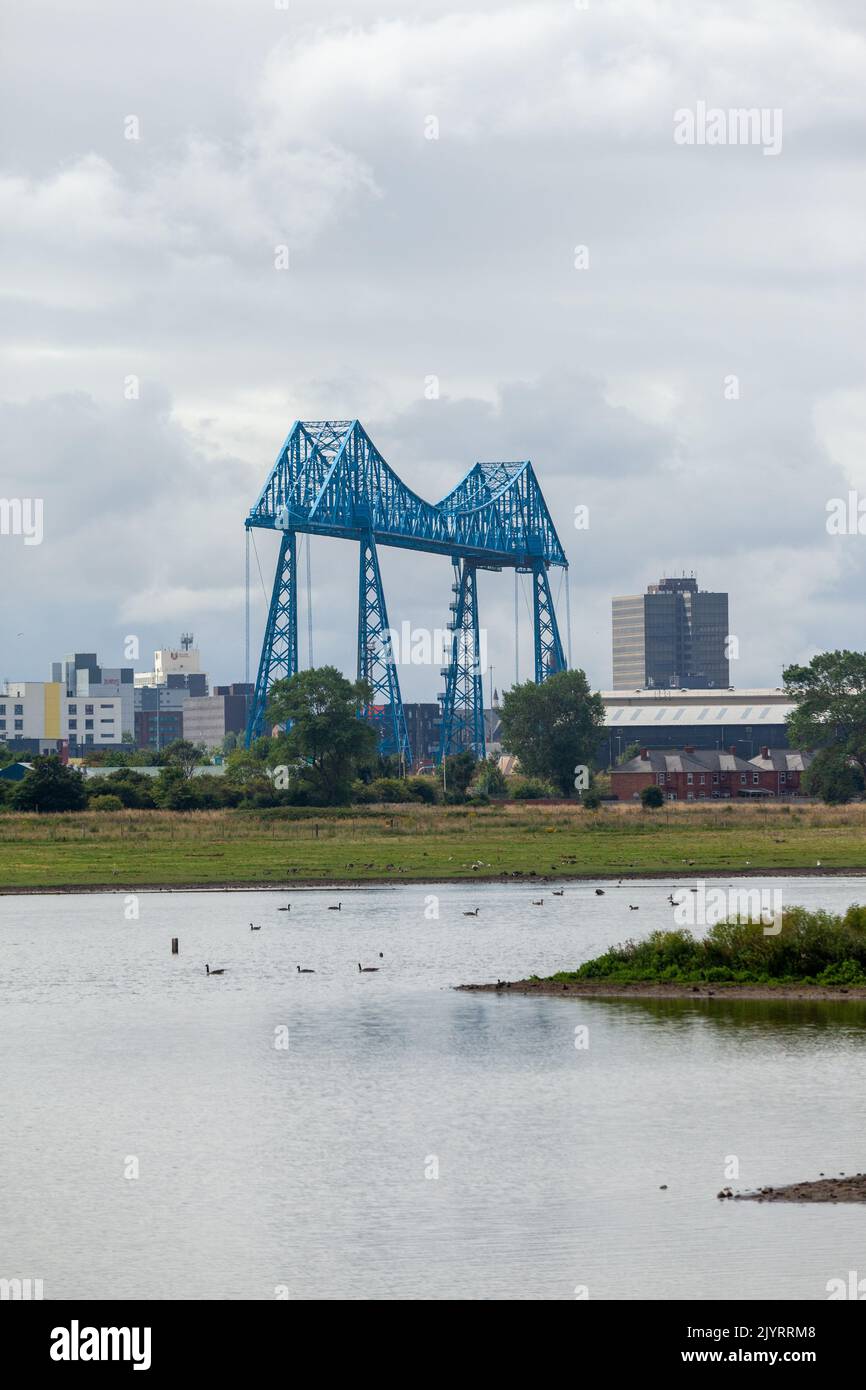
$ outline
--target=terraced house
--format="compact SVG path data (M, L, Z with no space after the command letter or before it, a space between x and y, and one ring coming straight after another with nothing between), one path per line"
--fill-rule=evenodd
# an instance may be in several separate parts
M762 748L760 756L748 761L738 756L734 750L724 751L700 749L687 746L682 749L664 750L642 749L637 756L611 771L611 788L618 801L636 800L644 788L656 785L667 799L688 801L797 795L800 791L800 778L811 760L811 754L784 750Z

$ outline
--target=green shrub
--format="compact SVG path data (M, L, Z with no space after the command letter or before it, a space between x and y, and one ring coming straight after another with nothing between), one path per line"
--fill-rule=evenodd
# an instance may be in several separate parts
M658 786L652 785L642 789L640 793L640 800L644 809L657 809L664 805L664 796L662 791Z
M714 924L702 940L696 940L688 930L655 931L641 941L630 940L581 965L571 978L629 981L673 980L693 981L790 982L816 981L821 984L866 985L866 907L854 905L841 915L794 906L782 913L779 932L768 932L763 921L731 920Z
M124 806L123 802L119 796L111 794L103 794L89 797L88 804L88 809L104 812L111 812L123 810Z
M404 784L411 799L427 804L434 804L438 799L439 790L437 782L431 777L416 776L406 779Z
M525 778L516 782L512 790L512 797L517 800L539 800L544 799L552 795L552 791L549 785L538 779L532 778Z

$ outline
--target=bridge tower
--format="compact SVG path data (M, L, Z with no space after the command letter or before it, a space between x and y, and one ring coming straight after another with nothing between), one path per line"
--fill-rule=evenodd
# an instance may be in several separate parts
M411 764L411 754L397 671L392 645L376 544L370 532L360 543L359 599L358 610L358 678L367 682L372 690L372 702L358 712L375 726L379 732L381 752L385 755L397 755L408 769Z
M446 679L445 693L441 698L443 713L440 742L439 759L470 749L479 760L485 757L485 738L482 677L482 650L479 623L477 593L477 566L474 561L456 556L454 560L455 581L452 587L451 618L447 626L451 633L449 663L442 671Z
M274 681L291 678L298 670L297 593L297 558L296 535L295 530L287 530L282 533L279 553L254 693L249 710L246 738L247 746L265 732L265 713L269 691Z

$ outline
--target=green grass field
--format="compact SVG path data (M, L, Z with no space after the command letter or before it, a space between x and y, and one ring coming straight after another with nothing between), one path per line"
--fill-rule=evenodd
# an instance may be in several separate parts
M315 881L474 879L518 872L568 877L637 874L688 874L793 870L866 870L866 807L675 806L651 814L633 806L610 807L593 814L574 805L512 804L475 809L413 806L363 807L337 811L114 812L53 816L0 814L0 889L142 885L267 884Z

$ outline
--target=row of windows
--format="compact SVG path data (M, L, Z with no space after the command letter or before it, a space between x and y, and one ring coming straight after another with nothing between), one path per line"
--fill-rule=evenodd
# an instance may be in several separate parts
M752 785L760 786L760 772L752 772ZM666 779L666 773L657 773L657 784L664 786ZM695 774L687 773L687 785L694 785ZM739 777L740 785L747 785L747 774L741 773ZM712 782L715 786L719 783L720 777L719 773L712 773ZM699 785L706 785L706 774L699 774ZM779 775L780 782L786 782L786 773L782 771ZM728 773L722 773L721 778L726 782L728 778Z
M13 711L14 715L23 715L24 711L23 704L15 704ZM0 715L5 715L7 711L5 703L0 703Z

